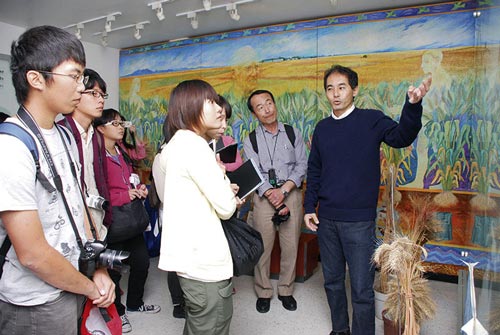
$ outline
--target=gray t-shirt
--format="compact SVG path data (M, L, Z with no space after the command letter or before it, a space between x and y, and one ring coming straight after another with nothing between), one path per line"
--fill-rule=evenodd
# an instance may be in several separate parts
M49 193L35 178L36 170L34 160L25 144L16 138L9 135L0 135L0 156L5 158L0 166L0 211L18 211L37 210L47 242L77 268L80 251L65 207L59 192ZM7 255L8 261L4 264L2 277L0 281L0 299L13 304L27 306L42 304L54 300L62 291L44 282L28 269L22 266L19 261L12 246ZM43 136L48 147L57 170L62 179L64 192L84 244L86 240L84 231L83 202L78 187L78 180L73 177L66 152L59 133L55 127L49 130L41 129ZM53 185L55 185L47 163L40 146L37 142L40 159L41 170ZM77 149L73 138L68 147L78 170L80 166L74 158ZM0 222L0 242L4 241L6 233L4 225ZM8 120L21 124L18 120L12 118ZM67 140L64 134L63 139Z

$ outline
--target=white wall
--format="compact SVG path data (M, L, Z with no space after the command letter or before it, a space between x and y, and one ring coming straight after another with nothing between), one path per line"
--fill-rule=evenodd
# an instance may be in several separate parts
M83 42L86 55L87 67L97 71L107 83L107 91L109 97L105 105L106 108L113 108L118 109L119 105L119 49L110 48L99 45ZM6 55L10 55L10 48L12 41L18 38L25 30L25 28L12 25L0 22L0 31L2 32L0 35L0 54ZM8 81L10 84L10 74L7 74ZM2 103L0 100L0 106Z

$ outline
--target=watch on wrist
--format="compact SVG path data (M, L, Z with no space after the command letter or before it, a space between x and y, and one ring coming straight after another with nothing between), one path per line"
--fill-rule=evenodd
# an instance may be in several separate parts
M289 192L283 189L281 189L282 194L283 192L284 197L287 197L289 194Z

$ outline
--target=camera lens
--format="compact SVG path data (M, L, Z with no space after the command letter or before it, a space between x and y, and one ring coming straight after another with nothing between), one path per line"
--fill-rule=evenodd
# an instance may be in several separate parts
M106 267L106 268L115 270L119 272L126 263L125 261L129 256L131 252L109 249L105 249L99 256L99 264Z
M100 205L101 207L101 209L106 210L109 208L109 201L103 198L102 197L102 201Z

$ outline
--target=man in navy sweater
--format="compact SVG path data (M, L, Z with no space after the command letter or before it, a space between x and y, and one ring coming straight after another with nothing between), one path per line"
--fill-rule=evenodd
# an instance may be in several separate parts
M430 87L432 77L426 78L418 88L411 86L408 90L407 98L403 108L399 124L378 110L355 108L354 99L358 92L358 77L356 72L346 67L335 65L324 73L324 86L327 97L332 107L332 115L319 122L314 131L308 164L307 181L304 204L305 212L304 220L307 227L313 231L317 231L328 303L330 307L333 331L329 335L350 335L350 331L345 288L346 262L349 269L353 310L352 335L375 335L375 315L373 286L374 276L374 268L371 264L371 259L375 246L375 226L376 210L380 181L380 146L382 142L397 148L406 147L414 141L421 127L422 106L421 101ZM319 205L317 217L315 209Z

